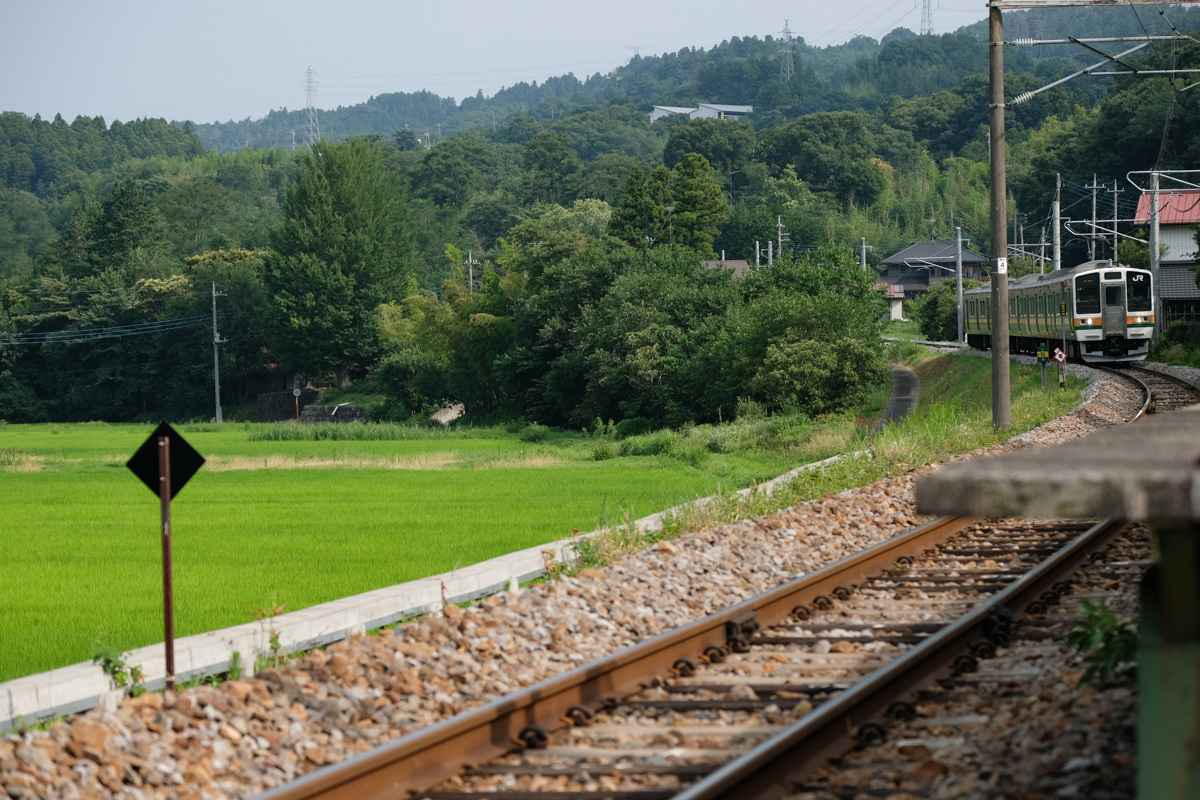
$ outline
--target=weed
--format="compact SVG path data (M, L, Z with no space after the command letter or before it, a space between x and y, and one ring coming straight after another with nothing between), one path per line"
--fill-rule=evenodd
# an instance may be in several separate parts
M92 662L101 666L104 672L110 676L118 687L126 689L131 696L136 697L144 693L145 689L143 685L143 671L141 665L127 665L125 661L126 654L116 647L97 639L93 648Z
M1101 598L1095 605L1086 600L1081 604L1086 618L1074 622L1075 629L1067 636L1066 645L1078 655L1082 655L1087 668L1078 681L1077 687L1086 684L1101 685L1115 675L1131 675L1136 673L1136 658L1138 646L1138 635L1131 625L1118 621L1114 612L1108 608L1105 599Z
M273 620L285 611L285 604L281 602L277 604L278 598L273 594L271 599L265 606L251 606L251 612L255 619L261 624L265 625L268 635L269 650L265 654L260 651L255 660L254 669L255 673L280 666L284 660L284 656L281 652L281 645L278 632L274 626ZM240 671L240 653L238 659Z
M242 677L243 669L241 663L241 656L240 652L235 650L231 653L229 669L227 674L230 680L237 680Z
M30 461L30 457L28 453L11 447L0 448L0 469L22 467Z
M602 461L614 458L620 456L620 448L616 443L608 439L598 439L595 443L592 449L592 459L596 461Z

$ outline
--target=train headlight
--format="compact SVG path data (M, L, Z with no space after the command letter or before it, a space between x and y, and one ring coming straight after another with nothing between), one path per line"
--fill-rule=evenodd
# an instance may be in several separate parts
M1135 317L1135 322L1138 323L1142 323L1144 318L1140 316L1136 316L1138 317Z
M1084 320L1084 324L1089 326L1093 324L1093 319L1091 318L1087 318Z

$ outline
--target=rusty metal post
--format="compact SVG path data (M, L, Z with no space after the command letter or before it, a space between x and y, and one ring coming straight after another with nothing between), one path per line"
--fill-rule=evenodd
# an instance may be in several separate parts
M175 680L174 656L173 593L171 555L170 501L171 497L170 464L170 438L161 435L158 439L159 455L159 472L162 530L164 608L166 688L174 690Z

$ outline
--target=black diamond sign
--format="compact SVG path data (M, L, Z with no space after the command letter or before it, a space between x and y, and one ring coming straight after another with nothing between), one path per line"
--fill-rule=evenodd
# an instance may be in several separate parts
M167 437L169 441L169 458L171 493L171 500L205 462L204 458L193 448L168 423L162 422L128 461L126 465L156 496L160 496L159 481L158 437Z

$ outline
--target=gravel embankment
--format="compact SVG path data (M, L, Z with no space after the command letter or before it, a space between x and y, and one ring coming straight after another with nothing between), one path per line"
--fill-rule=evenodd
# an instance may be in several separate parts
M664 541L611 567L488 598L466 611L448 606L445 616L425 618L373 636L359 637L295 659L256 678L127 700L114 712L94 710L51 725L49 731L32 731L0 737L0 787L14 797L243 798L394 738L722 608L920 523L912 505L914 477L937 467L928 464L907 474L771 514ZM1087 389L1085 404L1075 412L1003 444L970 455L979 456L1065 441L1128 418L1137 400L1125 383L1101 377Z

